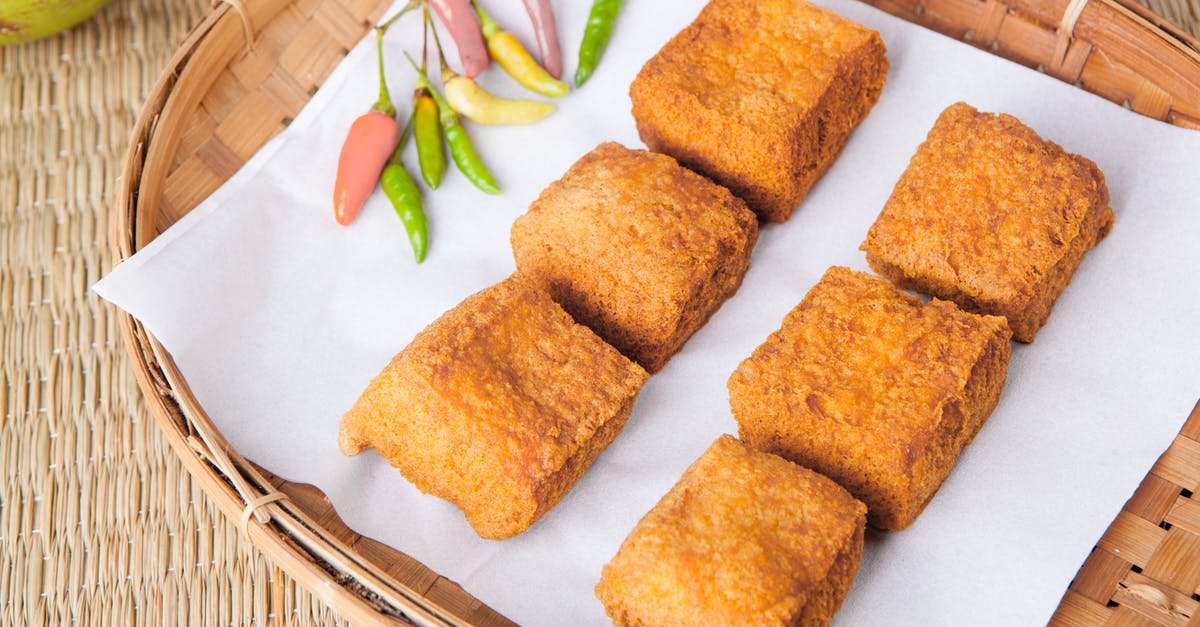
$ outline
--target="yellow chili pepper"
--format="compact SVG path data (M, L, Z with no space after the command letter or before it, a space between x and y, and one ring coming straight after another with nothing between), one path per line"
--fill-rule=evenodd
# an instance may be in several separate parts
M551 97L562 97L568 93L569 87L566 83L551 76L532 56L512 33L501 30L500 26L484 11L476 0L474 4L481 20L483 33L491 57L499 63L507 73L524 86L538 93Z
M530 100L517 100L501 98L483 89L472 79L444 69L442 79L445 97L453 109L476 123L487 125L515 125L535 122L554 112L556 108L553 104Z

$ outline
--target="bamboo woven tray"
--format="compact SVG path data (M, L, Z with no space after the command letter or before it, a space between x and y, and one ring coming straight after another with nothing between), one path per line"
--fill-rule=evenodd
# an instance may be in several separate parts
M149 97L136 123L124 167L114 235L119 260L128 258L204 199L295 117L320 84L391 3L374 0L257 0L218 4L184 40ZM355 623L396 622L499 625L511 622L413 559L346 528L320 490L276 477L233 451L202 410L167 351L134 318L121 313L123 331L142 391L172 446L218 506L231 518L241 520L248 538L275 563ZM878 7L1057 76L1149 116L1182 126L1200 128L1200 44L1139 6L1120 0L1093 0L1090 4L1059 2L952 0L869 0ZM1200 485L1200 420L1198 411L1109 531L1067 594L1056 618L1065 624L1088 624L1135 615L1154 624L1185 624L1200 600L1200 508L1190 498ZM1075 21L1061 19L1080 10Z

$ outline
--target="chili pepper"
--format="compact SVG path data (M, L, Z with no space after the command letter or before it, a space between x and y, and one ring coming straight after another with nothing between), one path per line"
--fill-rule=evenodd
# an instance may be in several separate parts
M382 169L399 140L400 130L395 119L395 109L391 102L383 72L382 29L376 29L376 38L380 84L380 98L366 114L362 115L353 122L341 150L339 157L334 189L334 215L338 223L345 225L352 223L378 182Z
M437 105L426 89L418 87L414 95L414 130L419 164L423 179L433 189L437 189L440 184L446 165L443 149Z
M421 263L425 257L428 242L427 223L420 192L415 181L400 163L389 162L383 171L380 182L383 189L399 216L406 230L417 263Z
M419 163L422 176L431 189L436 189L440 184L446 164L436 103L430 95L428 90L418 85L414 92L413 107L414 133ZM428 6L423 5L423 14L422 70L424 70L428 56L427 48L429 31L432 27ZM444 57L438 41L438 52L440 62L445 65ZM434 33L436 42L436 29Z
M594 0L581 44L578 65L575 76L576 87L582 86L592 75L605 51L612 34L617 15L623 4L623 0Z
M492 195L500 194L500 188L475 150L463 127L455 121L453 125L446 125L443 118L444 133L450 148L453 159L461 172L479 189L485 193ZM449 106L445 105L445 111L450 111ZM442 108L441 102L438 108Z
M465 76L474 77L488 67L489 59L482 34L479 19L471 9L470 0L431 0L432 5L450 32L458 49Z
M524 0L525 6L530 17L533 27L543 65L550 75L557 79L561 79L562 73L562 56L557 33L555 19L553 11L548 0Z
M427 76L406 53L409 62L418 73L418 85L426 88L437 104L440 120L453 160L460 171L479 189L488 194L498 194L501 190L478 154L451 107L429 81Z
M535 122L553 113L556 109L553 104L530 100L514 100L502 98L488 92L478 85L474 80L445 70L442 79L446 99L453 109L475 122L487 125L515 125Z
M538 93L551 97L562 97L569 91L569 85L555 78L542 68L513 34L503 30L483 9L478 2L473 2L482 22L483 35L487 41L488 50L493 58L502 66L507 73L524 86Z
M492 125L510 125L531 123L544 118L555 111L555 105L529 100L513 100L501 98L483 89L473 79L454 73L446 63L437 32L433 37L441 67L443 87L445 91L445 97L451 108L478 123ZM422 71L425 64L423 58Z
M425 257L428 241L427 221L419 188L414 180L402 164L400 156L409 134L413 129L416 117L414 112L395 150L384 168L380 178L381 187L396 211L405 228L417 263L421 263Z

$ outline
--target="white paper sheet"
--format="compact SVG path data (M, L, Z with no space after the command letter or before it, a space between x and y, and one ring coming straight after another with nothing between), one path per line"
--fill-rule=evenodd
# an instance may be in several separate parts
M465 297L513 271L508 228L543 187L603 139L641 147L629 111L628 86L645 60L696 15L702 2L627 2L605 59L587 87L561 100L558 113L533 127L468 128L505 191L487 198L451 170L442 189L426 196L433 242L425 265L415 266L401 226L382 194L374 195L352 228L336 226L329 203L337 152L350 122L375 100L372 42L357 46L294 123L203 205L96 286L99 293L139 318L168 347L214 422L240 452L283 477L321 487L351 527L418 558L514 620L531 625L598 625L607 622L591 588L626 534L716 436L735 432L724 381L832 264L868 269L858 247L912 153L943 108L957 100L1016 115L1052 140L1095 160L1107 176L1117 220L1111 235L1089 254L1033 346L1016 345L1000 405L925 513L905 532L870 535L859 575L836 622L843 625L1012 625L1045 622L1097 538L1174 435L1200 393L1197 272L1200 268L1200 135L1140 117L1089 94L848 0L824 0L823 5L881 32L893 66L880 102L851 139L843 154L787 224L764 227L744 286L643 390L627 428L559 505L526 533L504 542L479 540L452 505L417 492L374 452L346 459L335 446L338 420L372 376L426 324ZM415 15L388 35L391 91L405 104L413 76L400 53L420 49ZM570 74L589 2L554 2ZM491 1L496 17L532 42L520 4ZM513 97L522 91L496 68L485 74L483 84Z

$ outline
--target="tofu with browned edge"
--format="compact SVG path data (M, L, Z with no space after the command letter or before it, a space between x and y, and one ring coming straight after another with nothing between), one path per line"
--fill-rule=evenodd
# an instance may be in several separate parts
M1030 343L1046 321L1055 302L1068 285L1086 253L1110 232L1114 219L1104 175L1093 161L1065 151L1010 115L982 113L962 102L946 108L912 159L862 245L872 268L902 287L952 301L967 311L1005 316L1017 341Z
M1011 353L1010 332L1003 318L965 313L951 302L935 300L929 303L901 291L879 277L835 266L811 289L802 302L787 315L781 327L743 361L728 380L731 407L743 441L755 448L780 455L832 478L867 505L869 522L880 528L896 530L910 526L931 499L999 401Z
M688 468L675 486L642 518L604 569L596 592L616 626L769 625L826 625L839 609L859 567L863 544L865 507L840 486L825 477L776 456L755 451L730 436L721 436Z
M758 225L753 213L729 191L684 168L669 157L608 142L583 155L559 180L550 184L511 228L511 242L518 271L543 286L568 313L652 373L658 371L740 286L757 239Z
M651 150L671 155L690 168L729 188L765 221L785 222L815 183L833 163L853 131L878 100L889 68L885 47L878 33L803 0L712 0L696 19L644 65L630 88L634 118L641 138Z
M556 504L623 427L648 373L576 322L545 293L517 275L469 297L421 331L369 385L341 422L338 442L344 454L353 455L368 447L374 448L420 490L456 504L481 538L503 539L522 532Z

